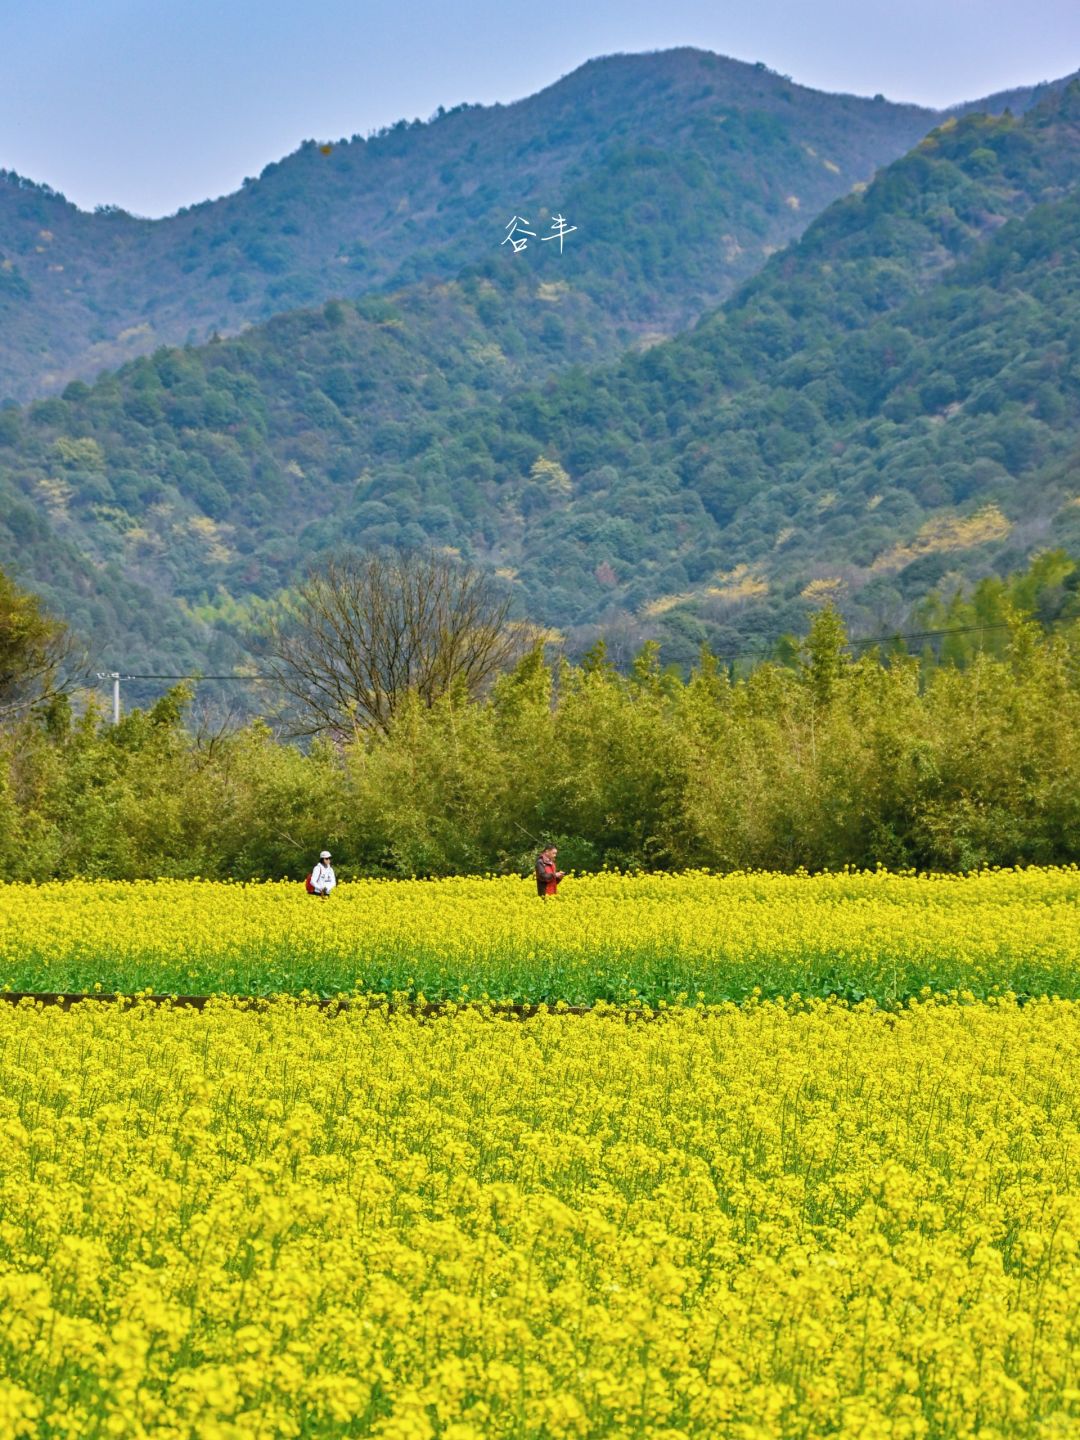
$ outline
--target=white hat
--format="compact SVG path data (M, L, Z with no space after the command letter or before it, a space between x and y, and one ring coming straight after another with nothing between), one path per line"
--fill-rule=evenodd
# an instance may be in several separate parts
M327 859L331 858L331 853L327 850L323 850L320 854L320 859Z

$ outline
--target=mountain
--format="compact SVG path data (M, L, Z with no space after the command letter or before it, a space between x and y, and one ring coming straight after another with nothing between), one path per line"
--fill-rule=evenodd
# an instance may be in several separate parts
M611 369L559 378L549 393L508 396L497 429L473 422L458 443L483 432L504 507L514 506L514 454L532 449L558 462L571 478L567 499L531 517L527 536L498 554L557 624L578 615L610 623L628 615L654 623L672 653L685 655L703 639L729 651L803 622L806 605L836 594L860 630L897 623L909 598L949 573L1015 566L1036 548L1080 540L1077 469L1080 452L1080 258L1076 245L1080 172L1080 84L1075 82L1021 118L952 118L864 190L835 204L791 247L693 332Z
M414 455L444 434L448 422L556 366L591 357L602 314L568 286L534 280L523 267L490 262L456 280L283 315L238 337L192 348L157 351L90 385L72 381L61 396L0 410L0 565L22 575L85 635L120 644L125 667L232 664L239 651L213 628L238 617L234 596L251 603L274 596L297 576L297 562L339 542L442 542L465 512L476 517L485 503L472 468L450 449L446 456L455 489L451 506L418 503L418 489L401 465L393 507L362 504L375 465L387 485L395 456ZM355 512L343 526L342 508Z
M1016 87L994 93L981 99L965 101L955 104L942 113L942 118L957 117L976 112L994 115L1001 115L1008 111L1015 115L1020 115L1039 104L1077 78L1077 72L1065 77L1028 86Z
M109 208L88 215L48 189L6 172L0 174L0 401L47 394L165 344L198 343L288 310L453 275L498 252L512 216L527 216L538 236L518 258L537 278L569 283L603 312L605 324L596 336L596 356L612 358L629 344L672 335L722 300L832 201L908 150L940 117L921 107L814 92L766 69L690 48L645 55L618 55L591 61L538 94L510 105L456 107L424 123L403 121L378 135L321 146L311 141L233 194L152 222ZM577 228L562 254L540 238L558 212ZM1026 104L1027 92L1010 92L1000 103Z
M1080 82L1045 95L1026 115L951 117L868 184L830 206L804 234L689 332L606 365L581 365L598 302L498 257L444 282L295 313L206 346L161 351L25 409L0 410L0 555L84 628L112 646L113 663L232 663L246 622L293 580L308 559L340 543L446 543L500 571L533 617L563 628L597 626L660 636L669 659L687 659L704 639L730 654L802 625L808 605L836 595L858 629L898 624L910 600L946 578L1014 568L1047 544L1080 545L1080 253Z

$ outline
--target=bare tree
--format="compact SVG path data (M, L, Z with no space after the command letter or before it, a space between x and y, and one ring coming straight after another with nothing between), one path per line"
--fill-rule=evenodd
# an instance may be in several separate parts
M374 726L385 731L405 697L413 693L429 706L458 684L474 697L490 678L521 655L533 637L510 619L511 600L483 572L432 551L399 551L347 553L313 569L299 589L291 617L273 625L270 643L271 663L281 683L300 708L299 733L341 732Z

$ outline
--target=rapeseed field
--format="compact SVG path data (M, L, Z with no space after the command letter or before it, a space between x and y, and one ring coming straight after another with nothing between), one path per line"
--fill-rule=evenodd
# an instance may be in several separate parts
M372 1435L388 1440L487 1440L491 1437L851 1437L1068 1437L1080 1431L1080 1006L1064 1000L920 1001L892 1012L834 1001L685 1007L648 1022L629 1009L516 1020L467 1009L429 1019L362 1005L334 1015L287 1000L246 1009L224 1000L202 1012L86 1002L72 1010L0 1005L0 1431L4 1436L137 1437L202 1440Z
M288 884L74 882L0 888L0 980L10 989L221 994L201 1011L146 1001L0 1004L0 1436L209 1440L372 1436L387 1440L684 1440L977 1440L1057 1440L1080 1433L1080 871L1027 869L949 878L878 874L572 877L553 902L508 878L345 884L325 903ZM498 1006L507 999L541 1004L528 1019ZM347 1000L319 1009L312 994Z
M533 883L515 878L359 882L341 886L327 902L308 897L299 883L241 885L192 881L62 883L0 887L0 986L15 990L268 994L279 992L421 994L432 1000L490 997L497 1000L670 1004L810 995L893 1001L925 992L1015 993L1080 998L1080 872L1075 867L927 877L862 872L814 876L769 874L599 875L567 879L555 900L538 900Z

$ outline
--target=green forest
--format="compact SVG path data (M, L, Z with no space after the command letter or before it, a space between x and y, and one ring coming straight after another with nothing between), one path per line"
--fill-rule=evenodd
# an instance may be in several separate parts
M0 558L93 642L109 668L218 669L246 659L265 608L281 602L308 564L337 545L438 545L495 570L512 589L521 615L563 633L578 654L603 632L631 651L650 638L685 668L704 643L720 655L770 647L780 633L802 630L822 599L834 599L857 635L892 631L935 583L1013 570L1042 548L1080 545L1080 280L1077 249L1080 82L1051 93L1022 117L972 114L946 122L867 185L829 207L797 241L690 331L609 364L584 364L596 331L596 302L503 256L444 282L283 315L232 340L157 352L89 385L74 381L60 396L0 411Z
M387 729L328 735L302 748L262 719L229 726L192 710L192 691L180 685L113 725L102 704L62 692L7 714L0 731L0 878L204 876L251 880L304 875L321 848L330 847L341 875L407 876L518 871L541 841L553 841L567 869L833 869L845 866L964 871L979 867L1080 862L1080 566L1056 551L1006 581L988 579L966 594L930 594L918 611L924 626L949 631L918 646L852 647L836 609L822 608L804 638L784 637L772 660L739 669L703 650L687 677L650 641L621 672L600 642L576 665L537 646L477 700L452 689L430 706L408 697ZM40 610L25 597L13 609L9 595L2 631L40 632Z
M523 259L540 278L570 280L603 317L595 341L610 357L643 332L672 333L721 300L833 200L909 149L940 117L924 107L815 92L765 68L685 48L594 59L535 95L509 105L441 107L427 122L402 120L372 135L305 143L232 194L151 222L108 207L87 215L48 188L0 171L0 398L25 400L167 344L199 343L298 307L444 279L498 250L508 221L518 213L543 230L560 209L590 242L554 258L538 240ZM1037 89L989 98L987 107L1026 109Z

